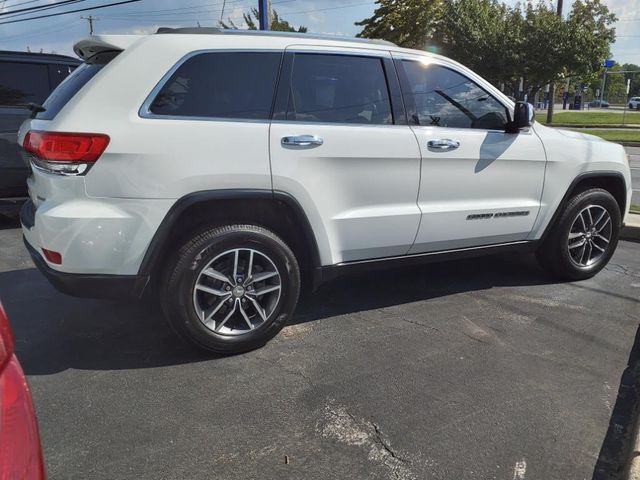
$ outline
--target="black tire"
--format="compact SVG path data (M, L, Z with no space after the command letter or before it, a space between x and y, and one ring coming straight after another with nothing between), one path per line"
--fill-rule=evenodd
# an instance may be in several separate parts
M615 199L608 191L598 188L591 188L575 195L569 200L556 223L536 252L540 264L555 277L559 279L573 281L591 278L606 266L614 252L617 245L621 224L621 218L620 209ZM605 244L603 240L598 240L599 247L604 249L604 253L591 247L599 256L591 264L583 265L573 257L580 257L581 247L574 247L572 256L569 247L569 234L573 231L572 235L577 235L576 231L582 230L581 225L574 222L579 222L578 215L587 208L592 206L596 207L595 211L601 211L606 210L610 217L611 228L604 233L610 234L609 242ZM579 237L573 240L578 242L591 239L591 234L586 238Z
M173 262L166 271L165 280L160 288L161 305L170 324L176 332L199 347L223 356L245 352L262 346L272 338L283 328L294 311L298 300L300 289L300 275L298 263L292 251L278 236L264 228L251 225L230 225L211 229L195 235L180 248ZM212 261L224 253L237 249L251 250L267 257L277 269L280 288L278 299L271 303L272 313L254 329L242 334L224 333L217 332L205 325L196 312L196 299L200 292L194 293L194 289L203 269ZM236 299L243 300L247 313L252 306L249 296ZM228 325L242 321L243 317L237 318L239 310L231 318ZM240 260L238 270L246 269L249 262L245 256L245 261ZM256 308L253 318L262 321ZM217 306L217 297L212 298L212 307ZM232 308L223 304L221 312L226 313L225 308ZM235 307L236 296L232 297Z

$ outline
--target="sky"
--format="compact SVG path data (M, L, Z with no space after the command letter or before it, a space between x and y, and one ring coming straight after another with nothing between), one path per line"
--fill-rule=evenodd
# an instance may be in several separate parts
M41 51L73 55L72 44L89 34L89 22L81 17L91 15L99 18L94 23L94 33L151 33L161 26L175 27L186 26L217 26L219 19L231 20L240 28L244 25L242 14L258 4L256 0L142 0L135 3L96 10L10 24L0 25L0 50ZM353 36L361 30L353 22L369 17L375 8L375 2L363 0L272 0L272 6L281 16L295 26L305 25L310 32ZM617 41L612 47L613 57L618 63L631 63L640 64L640 0L602 0L619 19L616 25ZM0 0L0 12L53 3L61 0ZM75 4L38 13L44 14L111 3L118 0L82 0ZM571 0L565 2L565 10L569 11ZM510 4L515 4L517 0L504 0ZM0 16L0 23L10 19Z

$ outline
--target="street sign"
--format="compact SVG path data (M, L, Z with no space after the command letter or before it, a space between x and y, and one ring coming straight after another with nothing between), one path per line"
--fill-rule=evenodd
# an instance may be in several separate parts
M603 66L608 69L613 67L615 65L615 61L610 59L606 59Z

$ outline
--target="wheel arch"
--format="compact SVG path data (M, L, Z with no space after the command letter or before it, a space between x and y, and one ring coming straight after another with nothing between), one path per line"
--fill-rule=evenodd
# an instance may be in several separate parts
M626 184L624 176L621 172L613 171L594 171L580 174L574 179L567 189L553 216L546 227L540 241L545 240L560 216L569 200L577 194L590 188L601 188L610 192L618 204L622 218L627 208L626 201Z
M163 219L148 247L139 268L139 274L156 278L159 271L160 259L177 247L194 232L208 226L214 227L226 224L254 224L271 230L290 246L303 270L312 270L321 265L319 250L313 230L305 212L297 200L288 193L261 189L224 189L189 193L177 200Z

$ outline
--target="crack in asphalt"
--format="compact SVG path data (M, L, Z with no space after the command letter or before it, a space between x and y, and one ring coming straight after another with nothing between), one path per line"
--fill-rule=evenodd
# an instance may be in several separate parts
M623 265L609 263L609 264L604 267L604 270L610 271L624 275L633 277L640 278L640 273L636 272L633 270Z
M333 405L333 400L325 405L325 422L321 430L322 435L348 445L359 447L367 451L367 459L373 463L384 466L395 479L402 480L412 480L416 478L410 468L412 462L399 454L393 449L380 428L376 423L366 420L357 418L343 407Z
M427 330L429 330L434 331L439 333L440 331L439 329L422 323L417 321L413 321L403 317L401 317L400 320L407 323L411 324L416 325Z
M411 464L410 461L400 456L393 450L391 446L388 442L384 437L382 432L377 424L372 422L367 422L373 426L375 433L375 437L378 444L381 445L384 450L395 459L403 463L407 464Z

